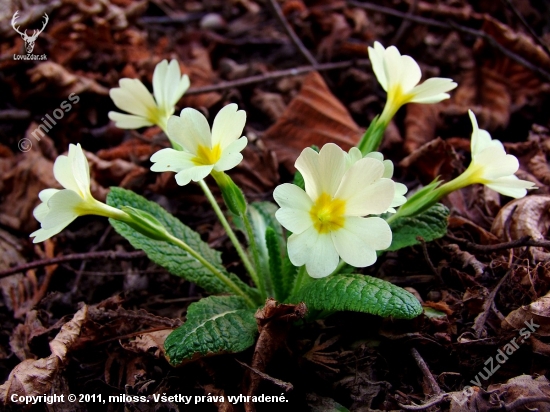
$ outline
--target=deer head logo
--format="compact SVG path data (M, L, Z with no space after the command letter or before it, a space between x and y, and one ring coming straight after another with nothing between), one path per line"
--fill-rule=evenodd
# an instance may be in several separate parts
M26 30L23 32L19 31L19 26L15 26L19 11L16 11L11 20L11 24L14 30L19 34L20 34L25 43L25 47L27 52L27 54L31 54L33 50L36 40L39 34L43 31L47 24L49 20L49 16L45 13L43 17L45 19L42 28L39 30L34 30L32 35L30 36L27 35Z

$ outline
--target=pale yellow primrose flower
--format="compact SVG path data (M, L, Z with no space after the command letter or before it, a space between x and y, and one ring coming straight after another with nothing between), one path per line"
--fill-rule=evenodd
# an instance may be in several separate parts
M121 211L105 204L93 198L90 191L90 180L89 165L80 145L70 144L68 155L59 155L54 164L54 175L56 179L65 189L61 190L51 188L43 190L39 193L39 197L42 202L33 211L34 216L41 224L41 228L30 235L35 243L41 242L57 234L67 226L79 216L91 214L126 220L127 215Z
M404 196L407 192L407 187L403 184L395 182L395 191L394 198L389 209L384 212L396 213L395 207L403 205L408 199ZM366 155L363 157L371 158L381 161L384 166L384 172L382 177L391 179L393 177L394 167L393 162L388 159L384 160L383 154L379 152L371 152ZM359 160L363 158L361 151L356 147L352 147L346 155L346 161L349 167Z
M491 139L490 134L485 130L479 129L475 114L470 110L468 111L472 124L473 130L471 138L471 163L465 172L456 178L437 189L440 190L446 194L472 184L483 184L490 188L504 195L515 198L520 198L526 195L528 189L536 189L535 183L518 179L515 175L519 168L519 164L518 159L514 156L506 153L504 148L501 142L495 139Z
M241 152L247 144L247 137L241 136L246 120L246 113L242 110L237 110L238 106L234 104L229 104L220 110L214 120L211 132L207 119L197 110L190 108L186 108L181 111L180 116L170 116L167 129L169 138L182 147L181 151L169 148L163 149L153 154L150 160L154 163L150 170L158 172L171 171L177 173L175 177L179 186L187 185L191 180L198 182L213 172L224 172L237 166L243 159Z
M328 143L318 153L310 148L304 149L294 164L304 177L305 191L293 184L282 184L275 189L274 198L281 208L276 213L276 217L281 224L292 233L288 240L288 255L292 263L296 266L306 265L306 269L310 276L317 278L326 277L335 270L339 262L339 256L347 263L355 267L365 267L373 264L377 260L376 250L383 250L391 245L392 235L389 225L379 217L361 217L371 214L379 214L388 210L394 199L395 185L392 180L384 177L384 163L374 158L359 158L351 164L348 154L335 144Z
M116 126L123 129L135 129L156 124L166 131L166 123L168 119L174 112L176 104L189 87L190 83L188 76L181 74L178 62L174 59L168 64L166 59L157 64L153 76L153 94L152 96L140 80L136 79L123 78L119 82L120 87L111 89L109 94L117 107L131 114L125 114L112 111L108 113L109 118L116 122Z
M371 61L373 70L380 84L387 93L387 101L380 119L383 123L387 124L402 105L409 103L436 103L451 97L446 92L456 88L457 84L452 79L444 78L431 78L418 85L421 78L421 71L419 66L411 56L401 55L396 46L391 46L386 49L378 42L374 42L374 47L368 47L369 57Z

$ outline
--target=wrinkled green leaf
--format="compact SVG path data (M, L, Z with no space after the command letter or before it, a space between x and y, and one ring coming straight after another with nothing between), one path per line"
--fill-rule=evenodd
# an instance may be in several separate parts
M417 239L418 235L428 242L443 237L447 232L449 209L443 205L438 203L427 210L416 216L412 217L406 217L398 218L390 223L393 236L391 245L386 251L393 251L421 243Z
M411 319L422 313L422 308L418 300L409 292L386 281L376 278L355 274L347 275L339 274L320 279L315 279L309 282L294 295L290 300L295 303L303 301L309 310L330 311L352 311L368 313L385 317L392 316L396 318Z
M195 283L210 293L233 293L230 289L194 258L181 248L161 240L154 240L137 231L125 223L117 220L108 219L117 232L126 238L135 248L144 250L150 259L173 274ZM149 201L131 191L119 188L112 187L107 199L107 203L114 207L130 206L136 209L142 210L154 216L166 229L169 233L182 240L199 253L214 266L225 274L244 291L255 298L258 296L257 291L253 290L235 275L227 272L222 264L221 253L209 247L207 243L203 242L198 234L162 208L157 203Z
M170 334L165 341L165 348L166 354L171 364L176 365L205 356L227 353L234 353L242 351L253 345L258 333L257 325L254 315L256 310L248 308L245 301L241 298L236 296L210 296L190 305L188 309L186 322Z

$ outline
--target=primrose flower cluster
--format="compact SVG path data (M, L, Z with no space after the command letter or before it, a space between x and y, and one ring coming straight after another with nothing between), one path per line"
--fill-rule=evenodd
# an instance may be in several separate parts
M304 187L286 182L275 189L273 196L279 207L274 216L290 234L287 241L288 259L314 278L322 278L336 272L345 263L355 267L366 267L376 262L378 252L388 248L392 243L391 220L420 213L451 192L475 183L482 184L506 196L521 197L535 187L533 183L518 179L514 174L519 168L517 158L507 154L499 140L493 140L487 131L479 129L475 115L469 110L473 130L471 144L472 160L465 173L445 184L436 183L406 200L407 186L393 181L393 163L376 150L390 121L401 106L407 103L436 103L449 98L448 92L458 85L449 78L431 78L418 85L421 78L420 66L409 56L402 56L394 45L386 49L377 42L368 50L374 72L383 89L387 92L387 101L381 115L374 120L357 146L346 152L334 143L327 144L318 151L305 147L294 165L303 177ZM241 191L226 173L243 161L242 151L249 141L243 134L247 114L235 104L227 104L215 117L211 128L204 114L192 108L184 108L178 116L174 115L175 106L189 86L189 78L181 73L177 61L165 61L158 64L153 75L153 95L138 79L120 79L119 87L111 90L110 95L116 106L128 113L109 112L109 117L118 127L128 129L157 125L165 132L173 147L163 149L153 154L151 170L155 172L174 172L177 185L184 186L193 181L201 186L234 245L253 281L265 296L269 293L269 283L261 276L258 250L247 212L247 203ZM54 165L54 175L64 190L47 189L38 194L42 203L33 211L42 228L31 234L35 242L41 242L58 233L80 215L94 214L125 222L148 236L188 247L167 234L160 224L144 212L129 208L118 209L95 200L90 193L89 166L80 145L70 145L68 155L59 156ZM204 181L211 174L220 189L228 209L243 220L250 246L249 253L245 252ZM224 276L203 262L217 276Z

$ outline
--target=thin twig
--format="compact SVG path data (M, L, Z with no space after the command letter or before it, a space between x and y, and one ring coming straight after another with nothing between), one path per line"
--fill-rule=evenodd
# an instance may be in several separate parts
M284 392L287 392L293 390L293 386L292 384L275 378L267 374L262 372L257 369L252 367L247 364L236 359L236 362L247 368L253 372L261 377L262 379L267 380L280 387L286 391Z
M441 276L434 265L430 258L427 248L425 240L420 236L417 236L417 240L420 242L423 252L424 257L430 268L430 269L435 276L443 283Z
M30 269L68 262L89 259L113 259L130 260L144 257L147 255L142 251L125 252L111 251L101 251L97 252L79 253L39 260L14 267L1 271L0 272L0 278L1 278L20 272L24 272Z
M390 8L370 3L362 3L351 0L347 0L349 5L398 17L422 24L447 29L452 29L478 37L485 39L490 45L501 52L506 56L546 79L550 81L550 73L531 63L522 57L510 51L501 45L491 36L481 30L477 30L461 25L449 20L445 23L434 19L403 13Z
M401 24L393 37L391 41L391 44L398 44L399 41L403 35L410 26L411 24L411 20L409 19L403 19L402 23ZM416 11L418 3L418 0L412 0L412 2L408 11L407 10L407 15L410 16L414 15Z
M482 330L484 326L498 291L504 282L512 272L512 268L506 272L506 273L500 280L495 287L491 292L485 301L482 308L484 310L475 318L473 328L475 331L476 338L480 338Z
M504 405L504 410L507 411L516 411L522 406L532 403L537 402L541 402L550 403L550 397L542 396L535 396L531 397L523 397L519 398L512 402L508 404Z
M317 66L319 64L302 42L286 19L281 9L281 8L276 0L268 0L268 3L271 8L279 21L284 28L287 34L290 38L292 42L298 49L304 58L313 66Z
M419 411L427 409L431 407L440 403L448 397L450 395L447 393L442 393L434 398L430 401L422 405L406 405L399 403L399 406L404 409L407 410Z
M460 244L471 250L474 250L480 252L491 252L508 249L520 247L537 247L550 248L550 241L544 240L534 240L529 236L525 236L519 239L513 241L490 245L482 245L471 242L465 239L457 238L451 235L447 234L446 237L452 241Z
M502 0L512 11L525 28L526 28L537 43L543 48L546 53L550 56L550 49L546 43L540 38L534 30L527 22L519 11L512 2L511 0Z
M370 61L366 59L359 59L361 60L318 64L317 66L303 66L295 68L275 71L263 74L248 77L231 81L226 81L213 85L201 87L191 88L186 92L186 95L193 95L218 91L254 84L286 77L296 76L314 71L319 71L341 69L356 66L370 66Z
M429 368L424 360L415 347L411 348L411 353L416 362L418 366L421 370L424 376L427 380L434 395L440 395L442 391L432 374Z

